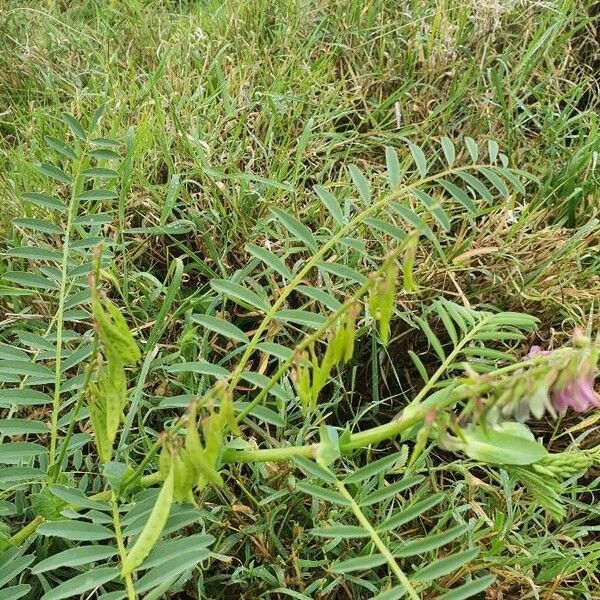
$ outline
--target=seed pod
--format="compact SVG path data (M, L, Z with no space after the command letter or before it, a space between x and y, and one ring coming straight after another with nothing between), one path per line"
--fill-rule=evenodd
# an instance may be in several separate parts
M311 372L312 376L311 380L310 397L310 409L314 408L316 405L320 391L324 384L323 377L324 373L322 373L321 366L318 358L313 348L311 348Z
M368 304L370 316L377 321L380 317L380 301L379 290L380 280L379 278L371 277L369 283Z
M224 485L224 481L214 465L209 462L204 453L203 453L196 457L195 460L196 468L198 468L200 472L196 481L199 490L203 489L210 483L217 487L221 487Z
M173 501L174 485L174 472L172 467L165 480L146 524L133 546L124 559L121 570L122 577L129 575L143 562L158 541L169 516Z
M203 432L205 444L205 455L210 464L216 464L222 447L223 437L223 432L224 424L219 414L214 412L203 422Z
M98 385L92 383L88 387L86 396L91 423L95 438L95 442L98 454L102 462L106 462L110 461L112 453L112 444L107 435L105 394L102 393Z
M219 487L223 485L223 481L220 475L214 466L209 461L201 444L197 427L196 416L191 414L186 436L186 456L194 476L194 480L201 490L210 482Z
M166 440L163 444L159 458L159 469L163 482L167 477L171 471L172 465L172 451L169 443Z
M413 449L408 465L410 467L414 465L416 461L422 453L425 448L427 441L429 437L430 427L422 427L418 432L416 438L416 442Z
M345 327L345 351L343 360L344 364L351 360L354 350L356 330L356 319L358 315L359 308L355 305L346 312Z
M115 356L122 364L135 364L141 357L140 351L128 328L126 321L114 303L107 298L100 299L98 293L92 294L92 309L93 315L101 342L107 351L112 351Z
M342 360L344 356L345 352L345 344L346 330L344 324L339 322L337 323L333 339L331 343L334 349L333 358L335 364L339 364Z
M136 363L140 357L140 352L128 328L126 321L116 306L108 298L101 298L94 284L93 275L91 279L92 295L92 311L103 353L106 359L106 367L100 369L98 383L90 386L88 396L88 404L90 408L90 417L96 438L96 443L101 459L105 462L109 461L112 455L112 449L123 414L123 410L127 399L127 384L124 365Z
M396 289L396 283L398 271L396 265L392 260L388 260L385 269L385 277L380 281L378 286L379 306L379 331L382 342L385 346L389 340L390 330L390 324L395 303Z
M220 398L219 414L223 424L228 426L231 432L235 435L239 435L240 433L235 417L235 411L231 394L223 385L221 389L217 390Z
M211 465L202 453L197 464L201 470L197 480L196 485L200 491L206 488L209 483L217 487L223 487L224 482L220 474L213 465Z
M307 362L308 362L306 354L304 353L296 357L295 356L294 368L292 376L296 391L302 407L306 409L311 405L312 391L310 372Z
M126 379L122 364L109 353L107 367L101 368L97 383L89 385L87 399L92 427L94 431L96 442L100 458L105 462L110 460L112 453L112 449L123 413L123 409L126 399Z
M189 417L185 442L185 448L188 456L191 463L191 467L194 471L196 480L201 472L198 466L199 457L204 455L197 426L196 416L193 411Z
M316 405L320 392L327 383L332 369L334 365L334 357L335 349L332 341L330 341L322 358L319 366L313 370L313 382L312 391L313 409Z
M112 450L113 444L122 418L124 405L126 401L126 378L124 370L121 365L111 365L109 366L99 385L100 392L104 395L104 399L106 410L106 437Z
M173 461L174 484L173 491L173 498L175 502L184 502L189 498L191 491L196 479L193 467L185 449L181 449L173 455Z
M122 359L125 364L135 364L141 357L140 351L130 331L125 319L115 304L107 298L106 303L106 308L113 322L113 327L118 331L121 343L118 347Z
M413 276L413 271L419 237L418 233L412 232L406 240L406 249L403 264L403 286L405 291L410 292L418 292L418 287L415 282Z

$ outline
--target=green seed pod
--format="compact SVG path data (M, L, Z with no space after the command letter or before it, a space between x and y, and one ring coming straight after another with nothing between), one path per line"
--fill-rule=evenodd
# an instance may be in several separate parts
M173 461L174 484L173 493L174 502L185 502L189 497L196 480L193 467L185 449L183 449L173 455Z
M380 282L379 279L372 277L369 282L368 304L370 316L377 321L379 319L380 311L380 307L379 286Z
M174 470L171 468L167 476L146 524L133 546L124 559L121 570L122 577L129 575L142 563L157 543L168 519L173 501L174 487Z
M112 448L123 414L123 408L126 398L126 381L124 371L122 367L114 367L107 371L99 384L99 390L102 395L106 411L106 438L112 450Z
M163 444L159 458L159 469L163 482L167 477L171 471L172 463L172 451L169 443L166 440Z
M210 464L204 455L201 455L197 464L200 468L200 472L196 484L200 491L206 488L208 484L212 484L216 487L223 487L224 482L220 474L213 465Z
M113 327L119 335L120 344L117 346L122 359L125 364L135 364L141 357L140 351L130 331L125 319L115 304L106 298L105 305L107 310L112 321Z
M358 306L353 306L346 312L345 327L345 350L343 360L344 363L349 362L353 356L356 331L356 319L358 315Z
M335 352L334 339L330 339L325 353L323 356L321 363L321 369L325 368L327 375L327 380L332 372L331 371L335 365L337 361L335 359ZM334 338L334 336L331 337Z
M418 431L415 444L408 464L409 467L413 466L419 457L422 453L426 446L427 441L429 437L430 427L424 427Z
M188 423L185 444L185 448L193 470L195 471L195 479L197 479L200 473L200 470L198 465L199 457L203 456L203 450L197 426L196 415L191 412Z
M203 489L210 483L218 487L223 487L224 482L220 474L215 467L215 466L210 463L203 452L194 459L195 465L195 469L199 470L199 474L196 481L199 490Z
M115 356L122 364L135 364L141 357L140 351L128 328L126 321L114 303L107 298L100 299L97 293L92 295L92 311L100 339L107 352L112 351Z
M88 403L90 410L90 418L96 439L96 445L101 458L105 463L111 459L113 446L123 414L127 398L127 383L124 364L133 364L139 360L140 352L128 328L125 320L114 303L106 298L101 298L92 283L92 311L104 355L106 359L106 367L100 369L98 383L90 386L88 394Z
M95 384L90 384L88 388L86 396L91 423L95 438L95 442L98 454L102 462L106 462L110 461L112 453L112 442L108 439L106 419L107 419L105 394L101 390L99 386Z
M219 487L223 485L223 481L220 475L213 465L209 462L204 449L201 444L197 426L196 417L192 414L188 425L186 437L186 457L189 462L192 471L194 475L194 480L200 489L203 489L209 482Z
M330 341L322 358L319 366L313 370L313 383L312 390L313 408L315 407L321 391L328 381L334 364L335 349L332 341Z
M106 368L101 368L98 382L89 386L87 394L87 399L90 415L90 419L96 440L96 445L101 458L105 463L111 459L112 449L122 417L123 409L126 399L126 378L122 365L108 352L108 362Z
M403 264L403 286L405 291L410 292L418 292L418 287L415 282L413 276L413 271L419 237L417 232L412 232L406 240L406 247Z
M216 464L222 447L224 423L220 415L214 412L203 422L203 432L205 444L205 455L210 464Z
M398 271L396 266L392 260L388 260L385 266L385 277L378 283L379 309L379 331L382 342L385 346L389 340L390 332L390 324L395 303L396 291L396 283Z
M335 364L339 364L344 357L345 351L345 345L346 331L345 327L343 323L338 323L331 343L333 347L334 351L333 359Z
M293 375L293 379L296 391L302 407L306 409L310 407L312 400L312 389L310 373L307 357L305 353L295 358Z
M223 424L226 424L234 435L239 435L240 433L235 417L235 411L231 394L225 386L218 390L220 399L219 414Z

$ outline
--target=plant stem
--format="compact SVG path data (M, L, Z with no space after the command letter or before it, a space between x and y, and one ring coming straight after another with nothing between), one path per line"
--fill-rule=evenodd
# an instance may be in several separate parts
M111 498L111 502L113 521L118 550L121 562L122 564L125 560L126 556L126 550L124 545L117 499L113 491ZM124 577L125 581L128 598L128 600L136 600L136 595L131 574L128 574Z
M56 340L54 386L51 421L51 433L49 453L49 471L54 466L58 434L58 419L60 410L62 351L63 342L64 310L66 297L68 265L70 244L73 226L79 204L78 197L80 186L80 174L85 156L83 152L73 172L67 220L63 241L61 272L61 279L59 291L59 301L56 316Z
M421 600L408 578L404 573L393 555L362 511L360 507L341 481L336 481L336 486L341 495L348 500L351 509L361 526L368 532L371 539L379 551L385 558L389 566L412 600Z
M89 384L93 372L94 358L98 351L98 337L95 333L92 352L92 359L87 366L85 377L82 387L79 392L76 402L73 409L67 432L62 442L61 450L58 459L49 472L49 482L54 483L58 479L68 448L69 441L73 435L79 412L83 404L86 390Z
M363 296L367 293L372 284L369 279L342 305L327 318L326 320L316 331L302 339L294 348L289 357L282 362L276 372L270 376L269 382L265 385L257 395L236 417L236 421L239 423L264 399L269 392L285 374L294 361L294 356L307 348L313 343L321 339L327 330L334 326L340 317L345 313ZM402 243L398 248L394 249L387 258L385 262L396 257L404 247ZM384 272L385 266L383 266L372 274L377 276Z
M281 291L277 299L266 313L251 339L235 370L231 375L228 383L230 391L233 391L240 379L247 364L260 341L261 337L289 296L325 255L331 249L344 237L351 233L369 217L379 212L395 199L404 196L413 190L428 183L462 171L476 169L479 165L465 165L446 170L427 177L422 178L415 182L404 186L391 192L369 206L358 214L342 227L324 244L311 257L295 276Z
M369 446L395 437L400 433L407 430L424 419L431 410L440 409L455 403L460 397L452 392L443 401L434 406L420 406L408 407L400 416L385 424L368 429L351 435L348 441L340 444L340 450L342 454L347 454L358 448ZM240 450L226 449L222 461L230 464L234 463L276 462L289 460L299 456L310 458L315 457L319 444L299 446L291 446L280 448L248 450Z
M456 359L465 347L481 329L488 324L491 316L486 316L477 323L456 345L414 398L408 406L413 407L421 402L430 392L433 387L442 376L446 373L448 368Z
M245 463L268 462L277 462L286 461L296 457L300 457L313 458L320 444L312 444L301 446L291 446L279 448L250 450L236 450L226 449L223 458L223 462L228 463Z
M73 434L79 412L83 403L86 391L91 379L99 347L99 339L96 331L94 329L93 343L90 362L87 365L83 384L80 390L75 404L73 408L72 414L57 462L49 467L49 482L54 483L59 477L61 468L67 452L69 442ZM93 260L93 269L88 279L90 286L91 295L97 294L97 287L100 273L102 252L102 245L98 245Z
M31 522L26 525L11 537L9 539L7 544L11 547L15 547L19 545L24 542L27 538L35 532L39 525L40 525L45 521L44 517L40 516L36 516Z

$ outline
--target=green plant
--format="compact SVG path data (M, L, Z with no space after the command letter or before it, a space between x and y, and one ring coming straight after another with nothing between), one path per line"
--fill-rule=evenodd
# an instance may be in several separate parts
M413 272L420 239L443 258L442 240L456 218L476 219L483 201L508 194L509 185L523 191L522 174L509 168L496 143L489 142L485 159L474 141L466 137L464 151L443 137L440 155L429 157L415 143L408 144L415 168L401 164L395 149L386 148L389 189L375 199L366 178L356 166L349 169L358 196L342 209L335 195L321 186L315 191L332 217L333 229L314 232L284 209L272 208L272 225L284 232L281 254L255 245L247 249L254 258L238 277L210 280L213 291L242 309L235 321L259 320L251 336L233 321L207 313L191 314L191 321L222 339L228 348L216 364L207 360L166 363L162 368L181 377L195 373L215 379L166 433L155 437L138 463L127 450L134 420L144 418L128 390L126 367L137 364L141 352L116 304L100 288L101 282L120 283L109 273L114 254L94 248L115 246L113 240L100 238L101 227L110 221L110 202L119 197L118 141L93 137L72 117L66 116L72 144L52 137L45 141L70 168L44 162L37 170L58 184L54 193L27 192L22 199L46 212L44 218L16 219L14 227L36 232L35 244L11 248L6 255L39 271L13 269L2 275L16 308L24 293L59 309L47 322L37 318L16 335L33 353L15 349L5 362L3 399L11 401L13 415L33 404L51 402L44 390L52 388L48 446L28 441L3 443L0 452L3 461L19 465L0 472L16 486L29 491L33 520L5 541L5 561L22 556L10 569L8 582L36 558L26 550L34 531L54 544L61 539L72 546L33 565L32 573L100 563L45 590L44 600L70 597L105 585L108 597L158 596L194 565L209 559L213 535L167 536L200 519L207 493L226 494L228 479L223 465L295 460L310 479L296 483L296 489L327 508L324 524L310 533L332 540L331 551L343 540L365 540L354 557L333 560L332 571L346 575L388 565L391 577L376 594L376 598L418 597L432 587L445 598L469 597L490 586L493 576L468 577L449 589L436 580L456 570L476 570L477 547L465 540L476 539L477 525L448 515L422 536L406 539L401 528L445 500L443 493L428 494L426 485L394 507L402 493L425 481L423 455L439 443L485 463L504 465L527 483L538 497L540 487L556 485L547 453L522 424L488 431L505 409L504 387L514 385L517 373L532 377L530 364L515 363L514 354L492 347L499 342L520 342L535 326L535 319L523 314L469 309L444 299L434 300L411 324L423 334L441 362L431 374L416 353L410 354L424 385L404 410L389 422L359 431L328 425L321 405L327 389L354 357L356 340L376 325L381 348L393 340L393 320L398 317L397 294L410 298L421 287ZM320 441L255 449L238 428L248 423L258 431L267 424L286 425L280 414L293 411L296 402L307 427L319 424ZM405 450L338 474L344 457L400 436L413 442L410 457ZM98 474L87 494L68 461L81 446L94 443L98 459L89 466ZM44 435L35 421L14 419L13 433ZM279 293L271 300L261 289L260 281L278 276ZM553 504L543 503L557 519L563 516L559 491L553 487ZM94 436L73 433L76 422L89 415ZM449 353L429 322L439 320L449 339ZM158 334L152 332L143 357L153 361ZM486 393L495 410L479 410L476 400ZM82 333L66 329L71 322L93 324ZM473 375L461 375L460 359L468 361ZM51 236L62 237L62 252L54 252ZM420 568L406 572L410 557L418 557ZM579 472L594 463L593 454L580 462ZM159 494L141 491L163 481ZM174 263L174 278L180 282L179 263ZM462 416L456 421L451 413L462 406ZM101 112L92 119L91 130L98 126ZM439 547L450 548L439 558L434 553ZM551 361L541 355L531 365ZM379 262L372 276L363 272ZM502 445L519 446L513 454ZM145 363L135 374L143 378ZM403 286L395 289L401 271ZM303 258L290 268L293 257ZM351 514L357 524L346 524ZM279 413L270 406L275 398Z
M596 509L597 413L576 414L597 402L589 374L596 346L587 339L600 328L597 300L600 287L600 231L597 219L597 8L592 0L549 2L385 2L381 0L153 2L151 12L141 0L35 3L30 0L3 0L0 16L0 432L0 538L11 544L0 553L0 596L37 599L47 593L75 597L165 597L274 599L395 597L402 593L402 573L422 597L470 593L496 579L481 596L595 598L597 585ZM464 136L471 136L483 166L496 139L510 165L536 175L501 193L476 168L445 178L468 194L469 210L436 181L396 200L404 212L384 208L343 236L291 292L266 328L235 385L228 384L262 319L313 254L301 222L320 248L366 206L357 188L377 202L390 192L384 149L404 184L417 181L413 156L434 176L453 153L456 168L471 162ZM58 414L54 409L58 291L19 284L37 273L60 285L68 210L47 209L22 200L21 191L43 192L71 205L73 186L48 180L35 166L48 161L72 178L77 161L102 147L65 134L64 113L80 115L86 138L103 137L118 179L84 183L84 191L113 189L117 197L80 204L69 241ZM126 375L109 378L106 347L96 332L91 301L93 291L119 308L142 355L138 362L111 361L111 372ZM259 307L228 300L231 284L239 284ZM173 465L173 498L166 523L157 531L169 499L168 472ZM457 537L433 550L422 546L456 529ZM109 104L94 133L92 114L100 101ZM521 359L533 343L552 353ZM54 466L47 464L56 414ZM158 534L157 547L139 564L139 558ZM384 296L396 287L392 315ZM231 400L239 434L229 417Z

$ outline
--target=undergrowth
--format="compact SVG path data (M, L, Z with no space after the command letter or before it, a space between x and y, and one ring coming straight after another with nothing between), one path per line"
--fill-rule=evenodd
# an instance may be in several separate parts
M378 598L597 598L598 397L594 389L598 358L599 232L597 218L597 9L592 2L328 2L126 2L10 3L0 4L0 178L3 202L0 271L0 512L0 594L3 598Z

